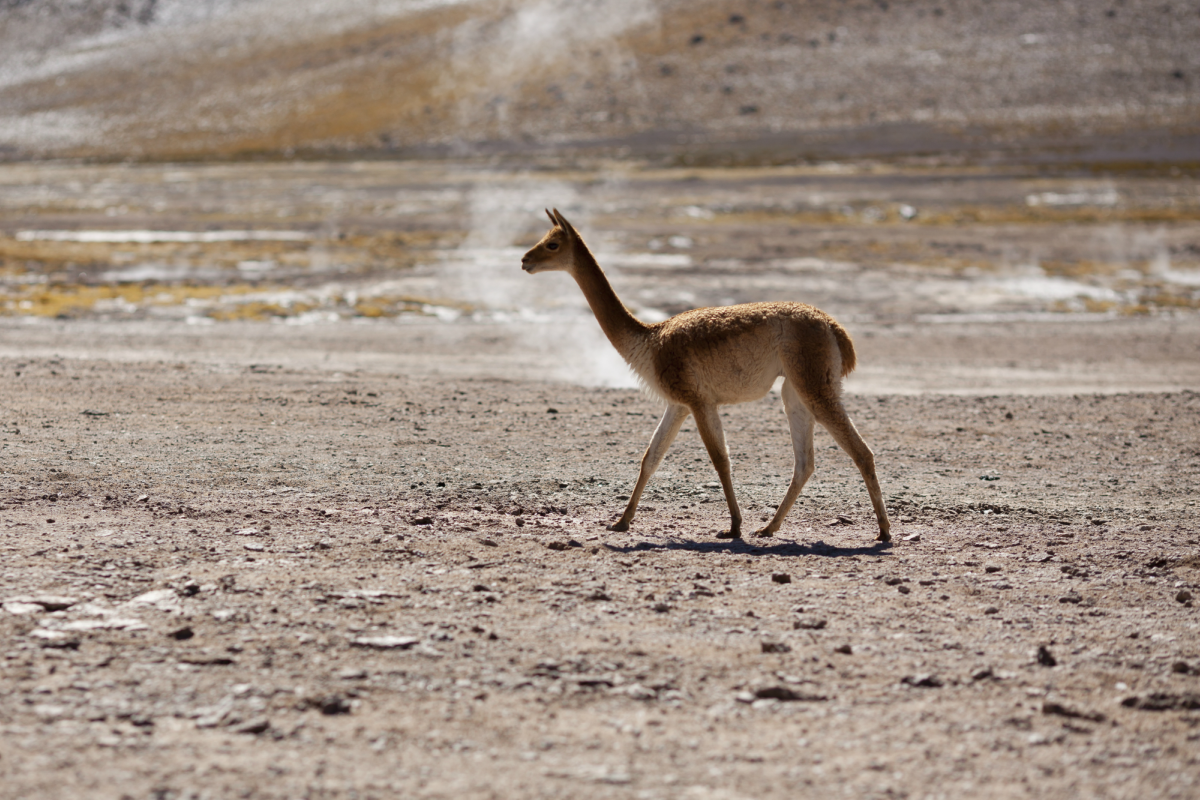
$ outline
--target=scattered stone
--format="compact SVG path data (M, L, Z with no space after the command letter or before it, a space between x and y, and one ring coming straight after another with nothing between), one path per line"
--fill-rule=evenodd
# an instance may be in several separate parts
M1039 645L1036 655L1036 660L1039 665L1046 667L1054 667L1058 664L1057 660L1046 645Z
M40 605L35 603L15 601L8 601L3 604L3 610L11 614L18 615L37 613L44 611L44 608Z
M29 636L40 640L42 648L55 649L78 649L81 640L61 631L38 628L29 632Z
M430 526L434 524L433 518L428 516L422 516L424 517L419 517L412 520L412 524L416 526Z
M1104 714L1084 712L1069 708L1057 702L1045 700L1042 707L1043 714L1061 716L1071 718L1083 719L1095 722L1104 722L1106 718Z
M1189 674L1192 670L1189 664L1184 661L1177 661L1172 664L1172 672L1178 674Z
M834 652L837 653L847 655L851 655L853 651L850 644L844 644L834 648Z
M1055 557L1053 553L1048 552L1030 557L1026 560L1030 563L1043 563L1048 561Z
M671 606L664 602L657 602L652 608L652 610L658 613L666 613L671 610Z
M233 658L225 656L211 656L199 655L197 656L187 656L180 659L180 663L195 666L226 666L235 665L236 661Z
M592 601L607 602L613 599L605 590L596 590L586 596L585 600Z
M889 577L885 579L885 584L891 586L901 585L904 581L904 579L899 577Z
M350 640L351 645L361 647L382 650L388 650L395 649L406 650L420 643L420 638L409 636L378 636L374 637L360 637Z
M270 728L270 723L268 719L264 717L262 718L256 718L231 727L232 732L240 734L257 735L267 732Z
M578 541L570 538L567 542L567 546L571 548L582 548L583 544Z
M898 592L906 595L911 592L911 588L902 584L897 587Z
M901 541L906 542L915 542L921 540L921 533L914 533L907 536L903 537Z
M244 549L251 552L263 552L265 548L262 544L256 543L248 543L243 545Z
M369 676L366 669L349 667L341 669L337 674L338 678L344 680L360 680L365 679Z
M497 547L499 546L496 542L489 539L480 540L480 544L484 546L491 547Z
M786 573L773 573L771 577L772 581L777 584L788 584L792 582L791 576Z
M986 573L995 573L1001 571L1001 567L997 565L985 565L984 569Z
M817 630L824 629L828 622L823 618L809 616L805 616L795 621L793 625L793 629L802 629Z
M618 691L620 691L635 700L646 701L652 700L657 698L657 693L654 689L635 683Z
M831 527L841 525L854 525L854 519L842 514L838 514L835 519L828 523L827 526Z
M556 551L564 551L568 549L569 543L558 540L551 541L546 544L546 548Z
M1082 602L1083 597L1073 590L1058 598L1058 602L1066 604L1078 604Z
M817 702L826 701L828 697L821 695L800 693L788 687L780 685L758 688L753 694L755 699L772 699L787 702ZM738 700L742 699L739 694Z
M1178 592L1175 596L1175 600L1180 603L1185 605L1190 604L1193 598L1192 594L1188 590L1184 589Z
M351 703L345 698L339 695L330 695L319 699L314 704L320 711L324 715L334 715L347 714L351 713L352 709Z
M988 606L983 610L983 614L987 615L991 615L999 613L999 608L995 606Z
M178 641L184 641L192 638L196 635L191 627L182 627L168 634L169 637Z
M1121 705L1128 708L1153 711L1174 710L1200 710L1200 694L1194 693L1175 694L1167 693L1153 693L1144 697L1134 696L1128 697L1121 701Z
M233 532L233 535L242 536L256 536L260 534L260 531L254 527L248 527Z
M973 673L971 677L972 681L977 681L989 679L994 677L994 670L990 667L985 667Z
M28 602L39 605L48 612L62 611L70 608L78 602L75 598L63 596L45 595L40 595L29 598Z
M477 592L490 592L493 590L485 584L476 584L472 587L472 591Z
M792 649L790 645L782 642L761 642L761 652L765 654L779 654L791 652Z
M907 676L901 679L901 683L914 687L925 688L941 688L944 684L942 680L936 675L929 673L925 673L912 676Z

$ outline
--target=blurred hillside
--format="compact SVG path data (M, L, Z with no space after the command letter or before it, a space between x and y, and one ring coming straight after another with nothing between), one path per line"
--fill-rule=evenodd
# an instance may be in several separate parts
M86 157L155 159L354 154L430 155L591 153L648 155L701 163L761 162L862 155L1185 163L1200 162L1200 2L984 0L370 0L336 4L320 0L0 0L0 158Z

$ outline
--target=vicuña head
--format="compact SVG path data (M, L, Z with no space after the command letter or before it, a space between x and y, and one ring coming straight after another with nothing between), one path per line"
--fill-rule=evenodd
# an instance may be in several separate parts
M698 431L719 476L731 516L731 528L718 534L718 538L740 538L742 517L733 488L730 463L718 407L758 399L768 393L777 378L783 376L782 398L791 431L795 460L792 481L772 520L757 533L768 537L777 531L814 469L813 431L819 421L852 458L864 479L877 518L880 541L890 541L890 525L876 474L873 453L860 436L840 401L842 378L855 368L854 345L845 330L830 316L813 307L794 302L771 302L689 310L657 324L643 324L620 302L588 248L570 223L558 211L546 212L555 226L521 260L526 272L567 271L577 281L606 336L650 390L668 404L643 458L638 478L623 514L608 529L628 531L643 491L688 415L694 416Z

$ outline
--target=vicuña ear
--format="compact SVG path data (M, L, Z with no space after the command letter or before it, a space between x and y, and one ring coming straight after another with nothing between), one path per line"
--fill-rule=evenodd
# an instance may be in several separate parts
M554 209L553 213L557 224L563 228L569 235L578 238L578 234L569 221L556 209Z
M547 209L545 212L549 218L552 223L557 226L558 225L558 221L552 213Z

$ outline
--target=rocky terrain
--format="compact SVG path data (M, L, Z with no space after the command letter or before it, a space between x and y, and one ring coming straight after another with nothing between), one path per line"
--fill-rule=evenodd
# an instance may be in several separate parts
M836 788L851 796L1193 796L1200 717L1198 512L1200 395L1193 392L1076 397L849 396L850 411L876 453L895 526L895 546L876 544L867 496L849 460L819 431L818 470L778 538L716 541L727 512L695 431L687 426L652 485L630 533L609 533L655 420L656 406L637 392L516 381L409 378L378 372L5 357L2 438L3 653L0 776L8 794L23 797L608 797L781 797ZM747 519L766 518L791 474L785 422L776 397L729 410L725 424Z

